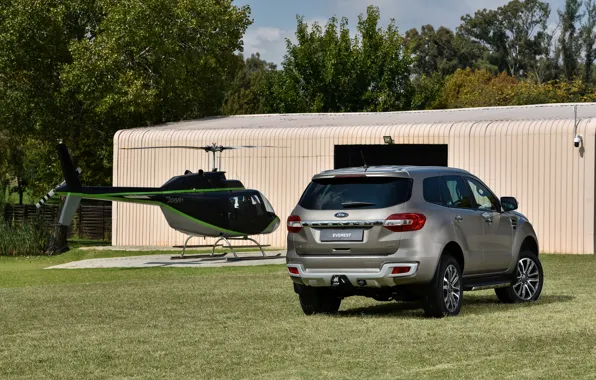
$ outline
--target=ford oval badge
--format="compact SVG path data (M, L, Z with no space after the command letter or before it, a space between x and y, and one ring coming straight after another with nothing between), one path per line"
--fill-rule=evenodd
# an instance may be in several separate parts
M349 214L344 212L339 212L335 214L335 217L340 218L345 218L349 216Z

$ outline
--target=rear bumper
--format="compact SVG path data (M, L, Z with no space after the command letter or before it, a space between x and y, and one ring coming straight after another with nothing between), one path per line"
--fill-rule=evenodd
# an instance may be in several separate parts
M411 283L418 273L419 267L419 262L406 262L404 263L392 263L384 264L380 270L368 269L328 269L306 270L302 264L294 263L288 263L287 266L293 281L301 285L316 287L331 287L345 285L341 281L348 281L350 285L360 288L372 288L391 287L406 283ZM397 267L408 267L409 271L405 273L392 274L393 269ZM291 269L299 273L291 273Z

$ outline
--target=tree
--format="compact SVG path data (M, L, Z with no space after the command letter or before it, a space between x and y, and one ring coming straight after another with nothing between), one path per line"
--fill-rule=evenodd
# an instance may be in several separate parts
M412 82L414 90L414 95L412 100L411 109L415 110L434 109L439 109L446 108L442 96L441 98L445 80L439 72L435 72L432 76L423 75L415 77Z
M232 83L223 105L223 113L228 115L257 114L265 113L267 107L268 99L267 93L271 86L271 82L277 68L275 64L265 61L261 59L259 53L252 55L243 62L243 66ZM243 60L243 56L239 57Z
M582 23L580 32L581 36L582 47L584 52L584 82L588 83L592 82L592 68L596 55L596 4L591 0L586 0L584 3L586 20Z
M378 27L380 16L378 7L369 6L366 16L360 14L357 29L357 35L351 39L347 18L340 22L335 18L330 19L324 30L315 22L310 28L299 16L296 34L297 44L287 40L287 51L283 64L283 69L274 79L273 88L275 103L272 108L281 112L389 111L409 108L411 101L410 66L411 58L393 21L385 29Z
M250 22L250 8L232 6L232 0L174 0L165 2L157 0L49 0L33 2L27 0L4 1L0 7L0 110L0 129L32 140L47 154L35 154L40 160L34 173L36 186L45 186L45 191L60 179L53 148L56 140L63 139L79 159L85 181L99 185L111 183L112 136L116 130L218 114L230 83L241 66L234 53L242 50L242 37Z
M547 23L550 13L550 4L537 0L514 0L495 10L479 10L472 16L468 15L462 16L462 23L457 29L459 34L484 47L488 50L488 62L496 67L497 72L507 71L512 75L525 78L537 62L537 56L543 55L547 46Z
M441 26L436 32L432 25L426 25L421 27L420 32L416 29L412 29L406 32L404 40L409 47L415 58L412 70L414 74L430 76L437 72L444 77L455 72L456 68L461 68L462 64L459 59L460 55L454 43L455 35L450 29Z
M517 79L505 73L495 76L485 69L477 70L468 69L462 70L458 70L446 80L443 90L442 101L447 108L462 108L473 107L502 106L509 105L518 81Z
M6 198L9 182L10 184L11 177L9 173L10 168L8 162L9 153L8 150L9 145L7 136L4 134L7 133L0 128L0 206L2 206L5 201L5 196Z
M532 80L538 84L554 80L560 77L561 69L558 60L560 53L560 49L557 42L559 42L554 37L559 29L557 26L551 33L546 33L544 40L544 49L541 54L537 56L536 64L528 72L526 79Z
M579 12L582 4L581 0L566 0L564 11L558 11L561 25L561 33L559 38L559 42L561 50L561 55L563 66L563 73L566 79L569 80L573 78L577 73L578 61L580 54L580 46L577 33L577 25L583 16Z

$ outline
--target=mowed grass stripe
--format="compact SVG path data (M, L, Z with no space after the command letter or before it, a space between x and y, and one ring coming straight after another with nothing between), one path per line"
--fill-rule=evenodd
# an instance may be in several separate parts
M17 266L4 258L0 266L14 266L13 272L1 271L0 283L0 378L17 379L57 378L138 379L156 378L195 379L387 379L538 378L542 379L593 378L596 371L596 331L593 321L596 310L594 295L596 261L594 257L543 255L546 280L542 301L529 305L505 305L498 303L492 291L466 293L462 316L440 320L425 320L416 305L377 302L361 298L344 300L339 316L304 317L283 266L211 269L156 268L129 270L41 270L34 264Z

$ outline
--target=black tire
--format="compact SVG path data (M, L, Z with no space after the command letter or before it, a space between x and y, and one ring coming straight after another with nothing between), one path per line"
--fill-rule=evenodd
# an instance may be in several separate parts
M455 316L460 313L463 297L462 275L459 263L449 253L445 252L441 258L435 275L427 290L424 305L425 316L433 318L440 318L448 316ZM448 286L444 289L444 283Z
M325 288L307 287L303 286L299 293L299 297L302 310L306 315L321 314L334 314L338 312L342 299L333 295L331 291Z
M495 289L495 292L500 301L504 303L515 303L530 302L538 300L541 294L543 283L543 269L540 261L537 255L531 251L525 250L520 252L514 273L513 274L512 285L508 287Z

